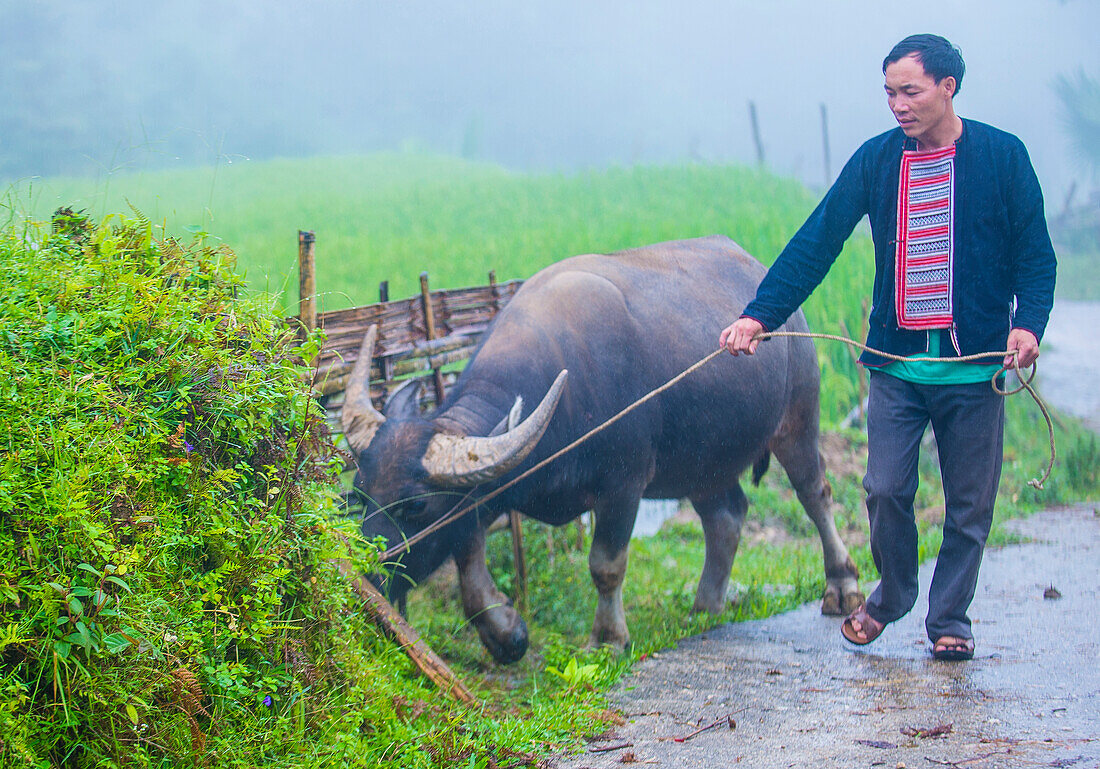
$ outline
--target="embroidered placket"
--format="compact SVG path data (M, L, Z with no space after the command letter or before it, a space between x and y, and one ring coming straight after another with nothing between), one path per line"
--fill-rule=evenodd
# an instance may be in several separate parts
M905 151L902 156L898 198L898 232L895 263L895 303L899 327L914 330L950 328L953 320L952 298L954 171L955 146L930 152Z

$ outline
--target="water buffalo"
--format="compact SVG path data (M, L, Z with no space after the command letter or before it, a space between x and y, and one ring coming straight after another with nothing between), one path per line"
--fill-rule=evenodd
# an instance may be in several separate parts
M371 404L366 380L374 339L370 332L348 385L343 415L346 438L358 457L355 486L367 509L362 531L369 537L382 535L392 546L439 519L466 495L476 500L597 425L717 348L717 334L753 295L765 269L729 238L717 236L650 246L610 255L584 255L565 259L531 276L498 316L438 411L421 416L413 388L398 390L380 414ZM584 444L413 547L402 557L399 576L388 578L384 589L396 601L453 555L457 566L464 609L493 658L505 664L522 658L527 646L527 625L491 580L485 560L485 527L510 508L550 525L563 525L589 510L595 512L589 563L598 598L590 642L624 645L629 639L621 592L632 528L641 498L689 498L701 519L705 538L705 560L693 608L721 612L748 502L738 479L750 465L761 475L771 454L781 463L823 543L826 581L822 612L847 614L862 602L855 567L839 537L830 512L831 494L819 452L819 373L813 344L807 339L781 338L763 343L754 357L721 356ZM801 311L787 325L792 330L807 329ZM514 419L524 404L539 404L521 421Z

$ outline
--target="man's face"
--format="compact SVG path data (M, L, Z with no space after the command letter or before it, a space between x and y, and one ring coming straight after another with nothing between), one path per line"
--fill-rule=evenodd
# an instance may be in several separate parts
M887 94L889 107L906 135L915 139L925 148L931 149L937 147L936 139L951 131L944 130L954 126L954 113L950 102L957 83L953 77L947 76L937 84L932 76L925 72L923 65L914 56L908 56L888 65L885 71L885 90Z

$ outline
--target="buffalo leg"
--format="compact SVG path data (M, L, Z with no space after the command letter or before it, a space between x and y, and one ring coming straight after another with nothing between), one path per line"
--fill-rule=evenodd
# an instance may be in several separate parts
M528 645L527 627L523 619L513 607L511 602L495 585L487 567L485 547L485 530L479 525L472 534L454 554L459 577L461 597L465 614L477 630L483 644L497 662L505 664L517 661L524 656Z
M831 510L832 492L824 473L824 462L817 448L817 429L796 434L781 434L772 447L776 457L784 467L802 505L817 528L823 549L826 583L822 604L822 614L843 615L852 612L863 603L864 597L858 587L858 571L836 529Z
M629 643L629 634L626 623L622 595L622 586L627 566L629 541L633 529L641 493L614 500L602 500L595 508L592 542L589 555L590 573L598 593L598 599L593 626L589 641L590 646L607 644L624 649Z
M707 498L691 498L692 503L701 520L705 539L705 560L692 611L704 611L715 614L719 613L724 609L732 564L739 544L740 534L747 509L748 501L739 484L729 490Z

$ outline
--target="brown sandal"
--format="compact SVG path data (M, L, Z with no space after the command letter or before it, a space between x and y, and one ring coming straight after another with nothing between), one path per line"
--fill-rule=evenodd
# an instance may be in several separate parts
M952 636L941 636L934 644L932 651L933 658L942 661L964 661L973 659L975 646L973 638L968 639Z
M844 638L850 643L861 646L871 643L881 634L885 627L885 623L880 623L867 613L864 603L859 608L850 614L842 623L841 632Z

